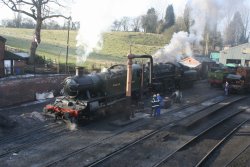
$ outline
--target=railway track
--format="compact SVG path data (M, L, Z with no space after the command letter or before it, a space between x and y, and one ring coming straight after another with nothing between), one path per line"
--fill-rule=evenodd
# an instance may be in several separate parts
M210 167L217 166L230 166L232 165L230 164L235 164L231 166L248 166L242 159L249 159L249 155L249 154L246 153L249 148L250 143L249 136L250 126L250 122L249 120L241 126L231 135L229 134L230 135L229 139L227 139L223 140L216 145L201 161L199 166L212 166ZM244 157L248 157L248 158L244 158Z
M170 131L166 129L167 130L163 130L150 138L146 140L142 140L121 153L122 154L116 154L111 157L105 157L97 162L93 162L95 163L88 165L91 166L108 166L113 165L115 166L124 162L124 157L126 157L126 163L120 166L158 166L163 165L161 164L165 162L165 159L176 153L176 152L188 143L195 139L191 136L184 137L184 135L177 135L170 132ZM204 131L197 135L197 136L201 135L206 132ZM154 150L154 149L158 151L158 153L153 154ZM161 154L165 154L166 151L167 157L163 158L164 156ZM179 147L179 149L173 148L173 146L175 146ZM149 150L146 153L145 150ZM212 128L213 126L209 127ZM130 154L133 153L133 155ZM230 116L231 117L234 115ZM182 142L185 141L187 142ZM153 145L151 144L154 143Z
M13 142L19 141L23 139L32 137L35 134L37 134L37 132L42 132L51 130L61 126L62 125L60 125L56 123L51 123L51 124L44 126L40 127L40 126L32 128L28 131L22 134L18 135L11 135L0 139L0 145L2 145Z
M247 157L249 161L249 159L250 145L249 145L246 147L240 152L230 161L226 164L225 163L224 167L228 167L233 166L231 167L236 166L249 166L249 162L241 162L245 160L241 160L241 156Z
M152 130L148 131L141 136L136 139L132 139L126 144L117 149L115 149L111 151L101 158L95 157L93 154L93 157L97 158L100 160L96 160L92 159L91 155L92 155L91 150L102 150L102 151L106 149L106 145L107 145L111 144L109 142L115 138L117 138L117 135L120 135L124 132L117 134L113 135L106 139L104 139L93 145L90 145L86 147L82 148L64 156L63 157L45 165L46 166L54 166L62 164L66 165L68 164L72 164L73 159L77 159L78 155L80 160L81 159L85 159L89 160L89 162L83 162L77 165L99 166L103 166L99 164L101 164L111 158L118 155L122 152L128 149L129 149L137 144L142 142L161 132L166 130L174 125L175 125L182 120L187 119L185 118L190 117L198 112L202 111L207 108L212 106L206 106L204 108L194 112L187 112L190 114L179 117L177 117L171 121L167 123L165 122L157 127L151 128L155 130ZM240 97L235 97L231 98L231 103L233 103L237 101L246 98L242 96ZM83 153L89 156L91 156L83 158ZM183 109L179 111L175 111L176 113L180 112L184 112ZM229 105L229 103L230 99L225 105ZM221 104L217 104L219 105L223 108L225 106L221 106ZM134 131L135 129L139 127L134 127ZM217 105L215 103L211 105ZM165 134L166 137L169 134ZM219 103L222 101L220 101L216 103ZM185 108L188 109L188 107ZM159 122L161 122L160 119ZM93 161L92 163L91 160Z
M28 132L24 134L20 135L15 135L9 136L1 140L0 145L1 145L0 154L0 158L3 158L11 154L16 154L19 152L35 145L43 143L63 135L67 134L68 132L66 127L54 123L47 126L36 128L34 128Z
M103 139L100 139L97 143L91 144L82 148L79 149L64 156L54 161L47 164L45 165L48 166L52 166L69 158L71 158L70 157L85 151L87 149L91 147L97 146L98 145L118 135L124 132L125 131L133 130L142 126L144 126L149 123L147 122L142 122L137 125L133 124L132 127L127 127L129 128L122 129L122 131L119 131L113 135ZM201 100L197 102L184 105L176 109L171 110L168 114L175 113L173 112L178 112L185 109L193 106L203 102L207 100L206 98L205 100ZM218 102L220 102L219 100ZM150 135L149 133L148 135Z
M139 127L144 126L149 123L147 122L142 122L140 123L135 125L134 123L131 128L131 126L127 127L129 128L122 129L122 131L119 131L117 132L113 135L106 138L100 139L99 139L97 143L90 144L86 146L68 154L64 156L63 156L56 160L52 162L46 164L46 166L52 166L69 158L70 157L80 153L91 147L93 147L99 144L100 144L105 141L124 132L125 131L133 130ZM169 115L175 112L178 112L185 109L201 103L208 100L209 99L201 100L200 100L194 103L187 104L180 107L176 109L174 109L168 112ZM215 102L216 103L220 102L223 100L221 99Z
M241 127L244 123L248 121L249 120L245 118L238 115L243 111L239 111L239 112L233 114L228 117L225 118L213 125L209 127L200 133L195 136L190 140L185 143L178 149L159 162L154 165L155 167L162 166L166 167L167 166L183 166L185 163L185 166L194 166L198 167L199 166L203 166L206 161L208 157L212 155L213 151L217 150L220 145L231 137L231 135Z
M205 155L195 166L195 167L208 166L207 161L208 163L209 159L211 159L213 155L217 150L221 149L222 146L231 138L232 138L233 134L234 136L236 132L240 130L239 129L249 121L249 119L243 119L243 121L233 129L224 137ZM249 147L249 144L246 148L240 151L239 152L229 163L224 166L227 166L232 162L240 155Z

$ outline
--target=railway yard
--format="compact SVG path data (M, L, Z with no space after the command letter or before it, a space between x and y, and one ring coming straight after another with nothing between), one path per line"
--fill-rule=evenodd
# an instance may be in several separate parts
M131 167L172 166L238 166L250 166L250 102L249 94L237 94L225 96L222 88L211 88L206 79L196 82L192 88L184 89L182 103L175 103L170 107L166 109L162 109L160 118L150 117L150 98L145 98L143 110L136 110L135 117L128 121L123 120L120 116L118 106L116 113L102 118L77 125L66 123L62 121L55 121L51 118L44 116L42 112L43 107L52 101L48 101L37 103L32 103L0 109L0 166L9 167L22 167L33 166L37 167L58 166L126 166Z

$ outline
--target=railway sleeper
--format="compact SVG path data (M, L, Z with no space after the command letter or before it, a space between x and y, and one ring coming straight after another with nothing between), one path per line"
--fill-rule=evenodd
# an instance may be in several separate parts
M225 101L223 101L219 103L218 104L213 106L208 109L203 109L199 112L194 114L195 115L191 115L192 120L188 119L184 120L178 124L180 125L178 126L190 127L196 123L200 121L204 118L217 112L217 111L222 109L228 106L233 103L243 99L247 97L243 96L239 96L241 97L232 98L234 99L229 99Z

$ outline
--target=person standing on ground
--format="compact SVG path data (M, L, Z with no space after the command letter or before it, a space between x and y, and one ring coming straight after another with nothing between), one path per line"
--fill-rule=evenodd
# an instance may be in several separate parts
M163 102L163 98L161 97L159 93L157 93L157 98L159 101L159 110L158 108L157 113L160 117L161 108L165 107L164 106Z
M159 110L160 106L160 102L157 97L156 94L154 94L151 102L152 106L152 110L151 115L151 117L154 112L154 117L159 116L159 114L160 108Z
M225 95L228 96L229 86L228 80L227 82L226 80L225 87Z
M174 93L173 91L173 95L172 93L171 97L172 98L174 103L181 103L182 99L182 92L177 89Z

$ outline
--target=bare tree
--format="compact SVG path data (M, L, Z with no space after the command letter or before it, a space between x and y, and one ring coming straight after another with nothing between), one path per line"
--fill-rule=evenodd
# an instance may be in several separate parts
M247 33L250 33L250 32L248 32L250 15L249 9L248 9L244 7L241 11L242 20L244 27L243 33L243 37L241 38L245 38L245 42L247 42L249 38L249 34Z
M139 17L136 17L132 19L132 23L131 26L133 31L135 32L139 32L140 31L141 23L141 16L137 16Z
M243 22L241 16L242 15L238 12L236 12L233 18L229 24L225 29L225 44L231 45L234 46L241 44L246 42L246 40L244 36L244 27Z
M121 21L115 20L113 23L112 27L112 31L120 31L121 25Z
M188 3L187 3L184 10L183 21L184 19L185 28L186 32L190 33L190 28L194 23L194 21L191 17L191 8Z
M68 19L70 19L69 18L63 15L53 13L57 11L52 11L52 6L65 7L61 4L64 2L58 2L58 0L1 0L4 4L14 12L18 12L30 17L35 20L36 24L34 34L33 41L32 39L30 50L30 60L29 58L30 63L34 63L35 58L36 50L41 41L41 30L43 21L50 18L58 17L62 17ZM23 7L23 10L18 7L19 5ZM25 10L28 9L30 10Z
M130 18L128 17L123 17L121 20L121 25L123 29L123 31L128 31L130 22Z
M15 12L14 15L14 20L13 20L15 24L16 27L19 28L21 27L22 21L22 17L20 12ZM21 7L20 6L19 4L18 7L19 11Z

